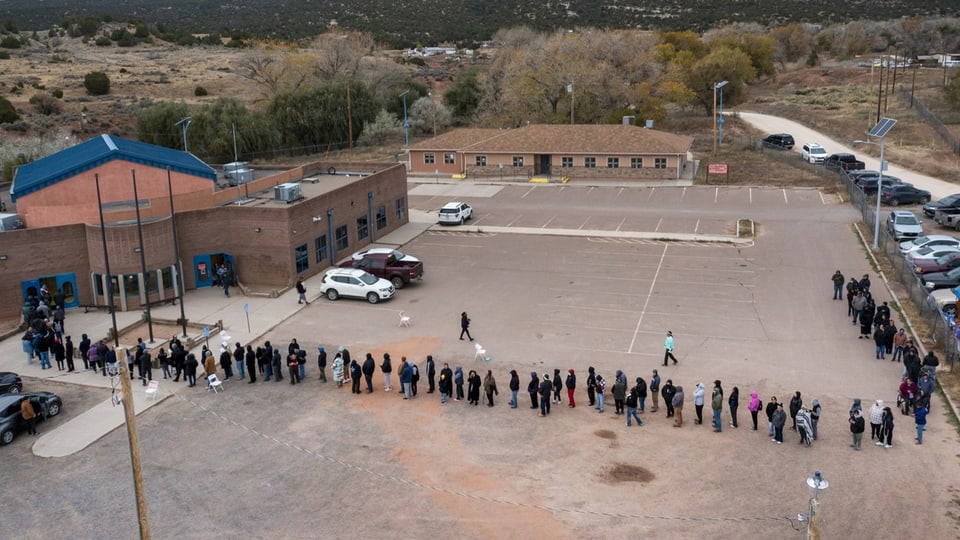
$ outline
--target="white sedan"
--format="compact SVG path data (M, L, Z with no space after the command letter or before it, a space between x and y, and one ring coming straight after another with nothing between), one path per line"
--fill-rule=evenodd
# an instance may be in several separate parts
M337 268L328 271L321 280L320 292L333 302L341 297L366 298L369 303L374 304L393 297L395 289L391 282L385 279L378 278L362 270L350 268Z
M926 246L907 253L904 255L908 262L913 262L926 259L936 259L947 254L960 252L960 247L956 246Z
M922 247L931 246L960 246L960 241L953 237L945 235L928 235L900 243L900 251L903 253L914 251Z

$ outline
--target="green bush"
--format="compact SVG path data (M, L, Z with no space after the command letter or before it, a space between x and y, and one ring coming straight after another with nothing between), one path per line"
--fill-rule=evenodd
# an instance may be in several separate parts
M195 89L195 96L199 97L208 95L208 91L202 86L197 86Z
M21 47L21 43L19 39L15 36L9 36L9 35L0 40L0 47L7 49L17 49Z
M109 94L110 90L110 81L106 73L98 71L87 73L84 79L84 86L86 89L88 94L96 96Z
M0 96L0 123L9 123L17 121L20 118L14 106L4 97Z
M63 98L63 93L62 89L57 88L52 91L51 94L54 98L61 99Z
M10 54L8 51L4 50L0 50L0 59L10 59Z
M95 45L102 47L111 46L113 42L109 37L105 36L101 36L96 38Z
M35 108L38 113L47 116L60 113L62 109L59 101L58 101L52 96L44 94L36 94L31 97L29 101Z

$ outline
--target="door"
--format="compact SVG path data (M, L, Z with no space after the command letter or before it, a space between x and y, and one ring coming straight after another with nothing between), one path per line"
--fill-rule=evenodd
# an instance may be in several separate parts
M70 308L79 306L79 300L77 293L76 277L75 273L69 273L50 276L43 276L33 280L29 280L21 282L24 301L32 296L39 298L41 286L45 285L51 297L55 298L58 290L62 291L64 295L64 308Z
M538 169L537 174L549 176L551 173L551 168L550 155L538 155Z
M64 298L64 308L69 308L76 307L80 304L77 294L76 276L73 272L68 274L60 274L56 276L56 288L63 292Z
M195 278L196 288L201 288L210 287L212 284L212 277L214 273L211 266L211 258L209 254L204 254L202 255L195 255L193 258L193 265L195 273Z

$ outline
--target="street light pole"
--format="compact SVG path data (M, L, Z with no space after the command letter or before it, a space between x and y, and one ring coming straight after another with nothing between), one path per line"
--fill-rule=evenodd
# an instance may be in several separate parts
M857 140L853 143L864 144L871 144L880 146L880 163L877 190L877 200L876 204L874 234L873 249L879 249L879 239L881 208L881 200L884 172L886 168L886 163L884 159L885 141L885 137L888 132L898 121L890 118L881 118L879 122L868 132L868 137L872 137L879 138L881 142L877 143L867 140Z
M722 119L718 119L717 110L717 96L718 90L720 90L721 100L721 114L722 112L722 88L729 83L726 80L713 84L713 155L716 156L718 152L718 127L719 129L719 135L722 139Z
M817 470L808 478L806 482L813 492L809 504L807 516L807 536L808 540L819 540L821 531L821 520L819 512L819 496L820 492L826 490L829 486L829 482L823 478L821 471Z
M406 97L409 91L405 91L399 96L402 98L403 106L404 119L403 126L405 138L405 147L409 147L409 125L407 115Z

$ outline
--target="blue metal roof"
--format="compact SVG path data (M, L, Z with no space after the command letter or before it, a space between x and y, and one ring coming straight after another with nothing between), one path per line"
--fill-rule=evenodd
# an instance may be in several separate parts
M169 167L171 171L209 179L213 182L217 182L217 174L215 170L190 153L103 134L99 136L41 159L21 166L16 171L10 191L12 200L45 188L116 159L138 164L165 169Z

